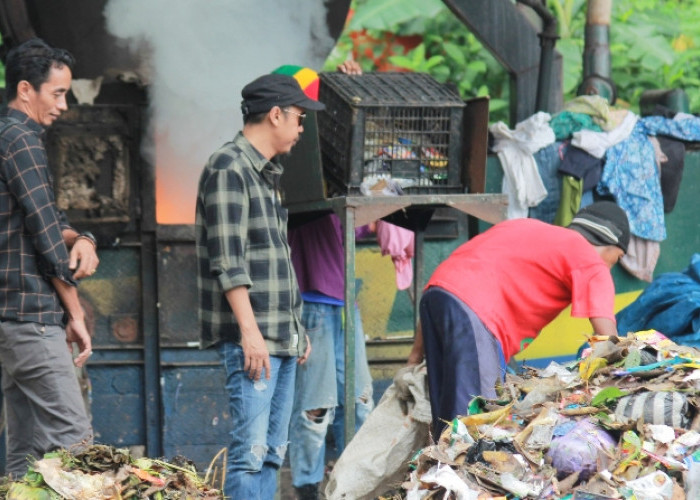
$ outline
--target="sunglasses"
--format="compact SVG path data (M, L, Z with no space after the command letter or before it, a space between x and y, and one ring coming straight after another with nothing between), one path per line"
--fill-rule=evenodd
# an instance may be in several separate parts
M282 109L283 112L286 113L292 114L297 116L298 122L298 126L302 126L304 121L306 117L306 113L299 113L286 109Z

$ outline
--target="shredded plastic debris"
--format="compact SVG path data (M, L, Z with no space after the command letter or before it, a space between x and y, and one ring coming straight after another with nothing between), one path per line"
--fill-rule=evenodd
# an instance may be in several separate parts
M593 337L582 359L563 365L552 363L546 370L528 369L520 375L508 374L496 400L474 399L467 415L456 418L445 430L437 443L419 451L409 463L410 472L399 493L394 489L386 498L394 499L459 498L471 499L516 498L558 499L697 500L700 495L700 350L676 344L658 332L652 330L630 334L624 338Z
M7 478L0 482L0 499L15 500L50 500L67 499L71 500L128 499L178 500L184 498L214 500L223 498L221 491L209 486L198 474L193 464L180 456L169 463L163 460L146 458L133 458L128 450L102 445L93 445L77 453L61 450L49 453L32 463L27 473L21 478L13 481Z

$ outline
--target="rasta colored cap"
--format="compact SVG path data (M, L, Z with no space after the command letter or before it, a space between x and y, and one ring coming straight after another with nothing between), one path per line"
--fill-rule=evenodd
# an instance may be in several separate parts
M568 227L578 232L592 244L598 246L612 245L617 246L627 253L630 237L629 221L625 211L612 201L600 201L583 208L576 214Z
M306 110L317 111L325 109L325 105L308 97L304 92L296 79L291 76L282 74L268 74L260 77L245 86L241 92L242 98L241 108L244 115L266 112L276 106L282 107L294 105Z
M289 75L296 79L305 94L311 99L318 100L320 84L320 80L317 72L310 68L297 65L283 65L272 71L272 73Z

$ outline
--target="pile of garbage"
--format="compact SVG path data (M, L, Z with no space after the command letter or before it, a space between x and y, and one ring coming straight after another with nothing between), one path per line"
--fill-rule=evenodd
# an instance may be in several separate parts
M649 330L620 338L594 337L582 358L567 365L552 363L545 370L527 369L520 375L508 374L496 400L474 399L467 415L454 419L441 435L437 443L421 450L410 462L411 471L399 494L391 497L412 500L429 498L471 500L493 498L581 499L700 500L700 351L691 347L677 345L657 331Z
M93 445L76 452L61 450L45 454L43 458L33 462L24 476L14 481L7 478L0 485L0 499L15 500L101 499L151 499L155 500L194 499L214 500L223 498L222 492L208 485L206 479L200 478L193 464L180 456L170 461L145 458L135 458L126 450L104 445Z

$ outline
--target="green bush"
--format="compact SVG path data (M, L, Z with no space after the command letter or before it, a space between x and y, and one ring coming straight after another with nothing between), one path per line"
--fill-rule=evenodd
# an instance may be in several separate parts
M509 75L468 30L439 0L352 0L353 15L324 68L330 71L348 57L356 58L365 71L393 68L428 72L439 81L455 84L464 99L488 94L491 99L491 119L508 121ZM617 87L618 105L637 111L640 94L647 89L682 88L689 94L691 112L700 109L700 93L694 91L700 80L700 3L681 0L614 0L610 34L612 78ZM565 101L574 97L581 80L586 8L586 0L548 0L548 6L557 18L560 37L556 47L563 58L563 92ZM411 36L423 41L407 50L400 42Z

